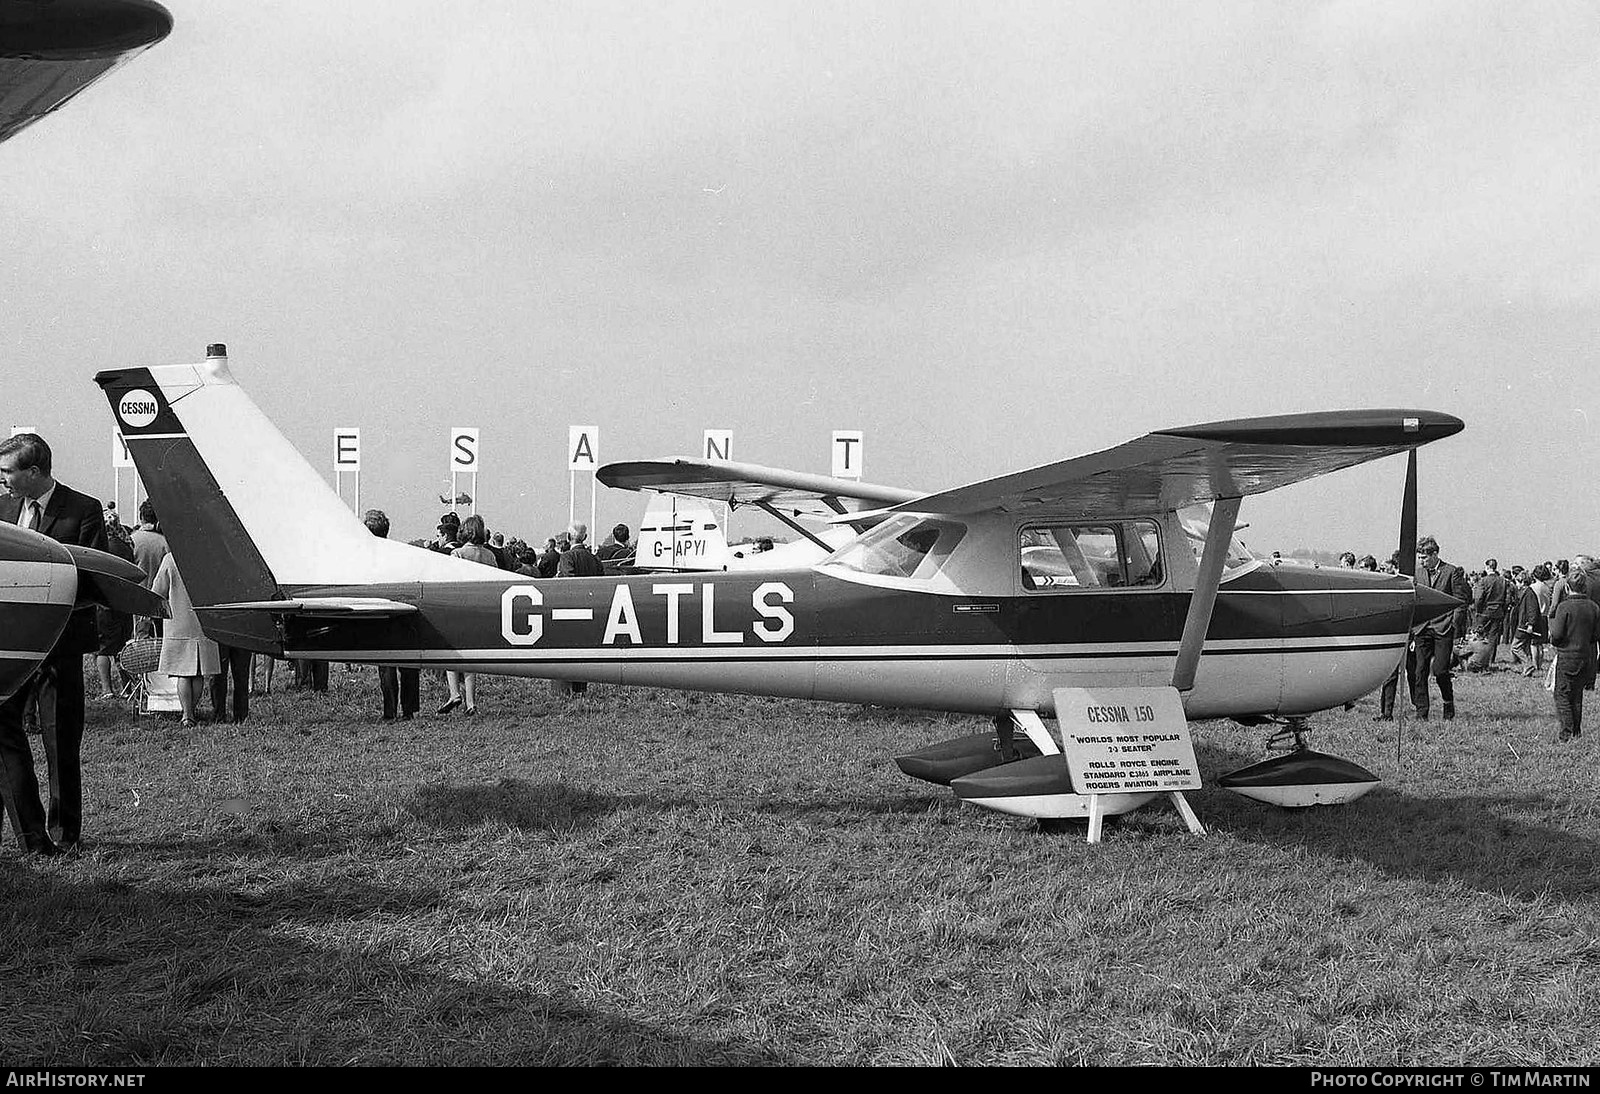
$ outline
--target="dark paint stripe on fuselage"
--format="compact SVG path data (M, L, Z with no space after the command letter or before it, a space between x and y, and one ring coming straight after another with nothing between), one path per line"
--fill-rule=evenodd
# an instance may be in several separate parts
M1155 590L1078 591L1064 594L971 597L862 585L808 569L750 574L664 575L533 580L507 575L503 581L297 588L288 595L376 596L418 604L417 615L382 621L288 620L288 648L298 653L365 651L377 657L445 650L500 651L500 659L619 657L640 661L711 657L726 661L859 657L863 659L978 659L998 656L1048 660L1135 657L1177 652L1190 594ZM1385 587L1224 588L1213 616L1206 646L1238 653L1392 648L1407 634L1411 601L1410 586ZM999 607L980 613L961 610L972 602Z

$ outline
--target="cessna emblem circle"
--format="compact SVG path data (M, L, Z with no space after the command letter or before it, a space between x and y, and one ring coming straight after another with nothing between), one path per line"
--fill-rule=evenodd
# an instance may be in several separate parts
M158 404L154 395L144 389L135 389L124 394L118 402L117 413L124 424L132 428L142 428L150 425L155 421L158 411Z

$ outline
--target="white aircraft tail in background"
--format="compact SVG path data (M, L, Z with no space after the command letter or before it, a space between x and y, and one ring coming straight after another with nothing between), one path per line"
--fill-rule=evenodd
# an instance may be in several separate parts
M635 564L640 570L719 571L728 569L731 557L721 518L705 501L669 494L657 494L649 500L640 526Z

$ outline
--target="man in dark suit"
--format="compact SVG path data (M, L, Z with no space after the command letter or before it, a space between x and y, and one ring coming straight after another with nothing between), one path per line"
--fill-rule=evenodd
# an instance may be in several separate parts
M83 655L95 651L98 641L93 607L75 611L62 637L42 665L32 684L0 705L0 789L19 841L26 850L43 854L76 849L80 840L82 805L80 754L84 725ZM0 521L35 530L60 542L105 550L108 546L101 503L53 480L51 448L38 434L22 433L0 442L0 482L8 492L0 501ZM23 724L23 713L30 690L37 696L42 735L48 764L50 796L48 814L41 807L32 754Z
M404 720L411 720L420 708L420 668L379 665L378 672L383 710L382 717L384 721L393 721L397 716ZM370 509L363 514L363 522L372 534L380 538L387 538L390 530L390 522L385 513L377 509Z
M1446 721L1455 717L1452 672L1454 636L1465 633L1467 625L1467 605L1473 601L1472 589L1462 569L1439 559L1439 545L1432 536L1424 536L1416 543L1419 566L1415 581L1463 600L1462 606L1425 624L1413 634L1412 642L1415 652L1412 698L1418 720L1428 720L1430 697L1428 679L1430 674L1436 678L1442 703L1442 716Z
M587 542L588 530L586 524L578 523L569 528L568 536L572 545L561 553L558 564L557 575L562 577L573 576L583 577L604 575L603 563L590 551Z
M1482 667L1486 670L1492 668L1504 633L1511 596L1511 587L1499 570L1497 560L1492 558L1485 561L1485 573L1481 584L1475 592L1473 607L1476 614L1476 628L1482 642L1487 644L1488 651Z

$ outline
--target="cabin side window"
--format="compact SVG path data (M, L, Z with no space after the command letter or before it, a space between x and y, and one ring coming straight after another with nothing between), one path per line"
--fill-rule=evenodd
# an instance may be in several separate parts
M1148 588L1160 586L1165 579L1160 550L1160 534L1156 523L1145 521L1108 522L1034 525L1023 528L1020 539L1020 562L1023 588L1035 591L1066 591L1087 589Z

